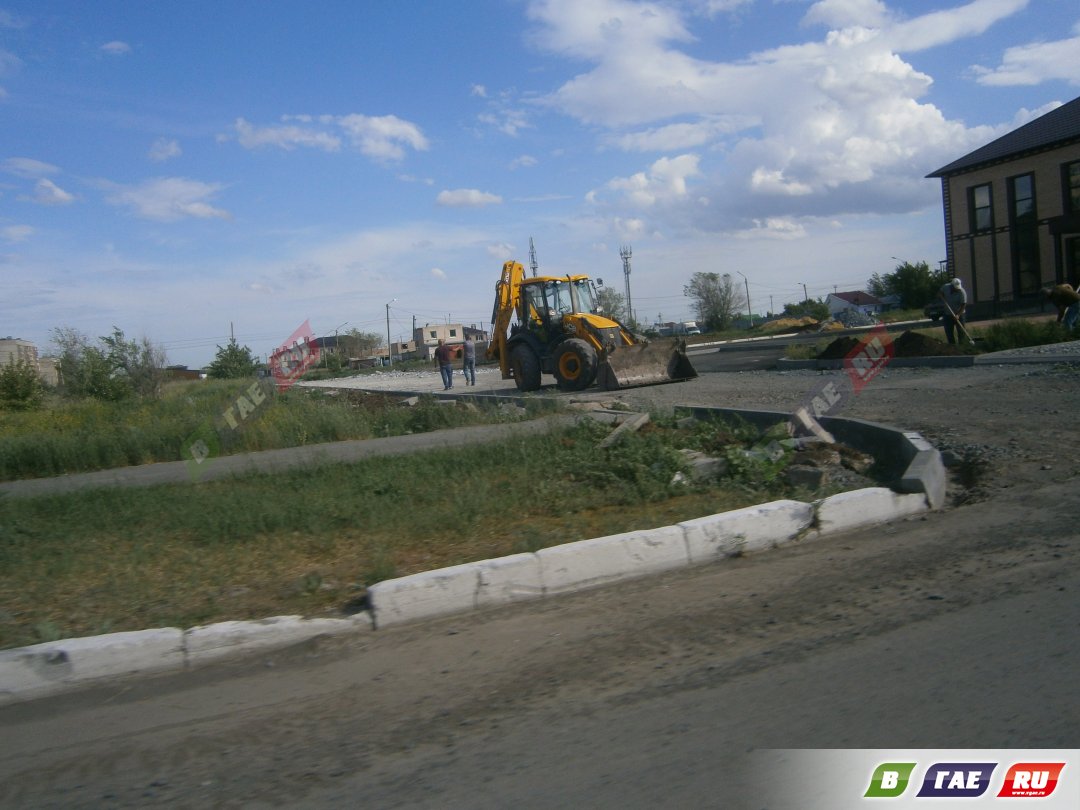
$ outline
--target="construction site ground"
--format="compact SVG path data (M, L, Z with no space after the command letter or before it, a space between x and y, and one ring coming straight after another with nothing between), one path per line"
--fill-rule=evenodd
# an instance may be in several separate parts
M97 689L0 709L0 806L21 807L491 807L783 807L762 798L776 782L746 766L755 750L775 748L1080 748L1079 651L1075 642L1080 616L1080 442L1077 438L1080 366L1044 362L940 369L886 369L848 402L843 414L918 431L944 451L951 468L948 507L931 514L830 539L553 600L381 631L358 639L321 640L251 661ZM790 411L826 379L845 384L845 371L712 373L685 383L583 395L641 410L696 404ZM385 377L382 390L442 391L435 371L428 380ZM513 390L487 371L474 392Z

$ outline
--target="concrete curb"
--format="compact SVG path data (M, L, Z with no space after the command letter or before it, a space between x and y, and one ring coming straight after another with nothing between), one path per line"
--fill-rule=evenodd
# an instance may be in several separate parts
M256 621L230 621L187 629L164 628L71 639L0 651L0 705L43 697L128 676L175 672L238 657L282 648L319 636L350 634L537 598L561 595L616 582L784 546L908 516L940 506L945 498L945 473L939 452L918 434L860 420L822 416L821 423L843 443L889 458L899 492L881 486L846 492L809 503L781 500L699 518L674 525L583 540L527 553L470 563L380 582L368 589L368 613L345 619L282 616ZM690 408L694 417L733 416L763 429L791 417L787 413L715 408Z
M254 652L266 652L286 647L315 637L371 631L370 617L364 615L346 619L304 619L298 616L282 616L254 621L232 621L182 630L175 628L162 628L74 638L0 651L0 705L48 696L129 676L176 672Z

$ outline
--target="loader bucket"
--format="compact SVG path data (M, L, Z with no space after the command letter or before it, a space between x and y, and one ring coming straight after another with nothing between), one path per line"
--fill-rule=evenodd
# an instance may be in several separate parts
M631 346L623 346L610 353L605 361L600 364L597 375L597 386L606 390L665 383L696 378L698 375L685 352L685 344L681 341L670 341L644 342Z

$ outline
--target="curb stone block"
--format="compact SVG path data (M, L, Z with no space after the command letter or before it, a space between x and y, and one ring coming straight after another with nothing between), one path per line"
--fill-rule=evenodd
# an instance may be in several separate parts
M924 511L927 507L927 497L923 494L898 494L885 487L872 487L830 496L819 502L817 508L817 534L822 535L872 525Z
M479 608L543 597L544 593L544 586L541 574L541 564L535 553L521 553L501 558L496 558L476 563L479 579L475 606Z
M813 518L813 507L809 504L792 500L780 500L682 522L678 525L684 530L691 564L699 564L730 556L764 550L789 542L810 526Z
M478 563L469 563L380 582L368 588L368 598L376 629L425 618L472 610L475 606L479 584Z
M581 541L543 549L535 554L539 560L546 594L565 592L686 566L689 562L683 530L676 525L648 530L636 531Z
M198 666L253 651L277 649L307 640L320 635L334 635L351 632L358 632L371 626L366 618L342 619L305 619L299 616L279 616L255 621L229 621L190 628L184 632L184 646L187 666Z
M80 637L19 648L0 652L0 702L38 697L98 681L130 675L182 670L184 665L183 634L179 628L158 628L146 630L114 633L100 636Z

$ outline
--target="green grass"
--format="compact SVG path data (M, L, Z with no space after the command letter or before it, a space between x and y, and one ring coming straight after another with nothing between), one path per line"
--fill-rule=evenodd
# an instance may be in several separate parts
M400 407L394 399L357 391L343 392L335 396L318 389L296 388L271 396L242 421L233 413L239 427L231 430L223 414L252 386L252 381L195 381L171 384L162 399L113 403L88 400L74 402L54 400L47 409L33 412L0 411L0 480L51 476L149 463L181 460L181 449L196 430L208 425L221 439L223 453L238 453L352 439L397 435L511 419L503 412L493 409L473 409L441 405L428 396L413 408Z
M979 348L983 353L1050 344L1080 339L1080 332L1071 332L1053 320L1018 318L1007 319L983 328L968 326L968 330L973 338L981 338Z
M0 499L0 648L93 633L291 614L334 614L379 579L635 529L650 528L792 494L779 483L784 462L766 463L744 458L733 449L751 444L752 435L706 423L688 431L662 420L606 449L598 445L611 429L588 420L571 429L484 445L183 486L111 489L31 499ZM685 463L680 447L708 450L735 460L736 477L711 485L671 483Z

